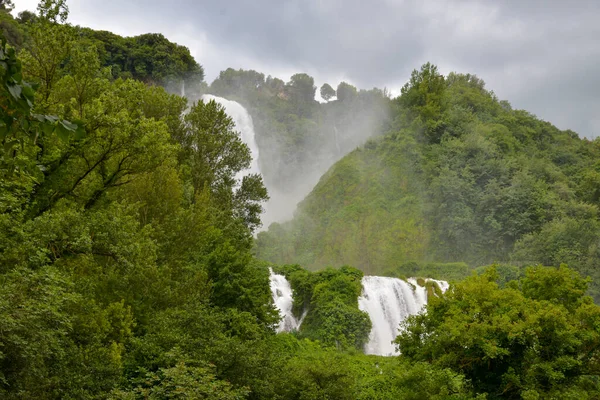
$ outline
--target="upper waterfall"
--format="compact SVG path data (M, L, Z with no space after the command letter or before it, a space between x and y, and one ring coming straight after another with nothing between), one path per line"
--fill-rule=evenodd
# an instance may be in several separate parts
M249 169L241 172L235 177L240 180L244 175L251 174L260 174L259 163L258 165L259 151L255 138L255 133L252 119L249 113L242 105L235 101L229 100L212 95L206 94L202 96L202 100L206 102L213 100L223 106L227 115L233 119L236 128L240 133L242 141L248 146L251 153L252 160Z

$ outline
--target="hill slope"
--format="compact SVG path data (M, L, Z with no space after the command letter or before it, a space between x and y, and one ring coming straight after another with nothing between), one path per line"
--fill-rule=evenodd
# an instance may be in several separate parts
M376 274L410 261L447 262L463 261L475 266L498 262L510 262L518 265L540 263L554 265L564 262L593 277L598 274L598 245L600 237L598 211L600 172L599 143L581 139L573 131L562 131L522 110L513 110L507 102L498 100L476 76L455 74L443 78L434 66L427 64L415 72L395 103L397 107L394 128L385 137L373 139L335 164L298 208L294 219L288 223L271 225L269 231L258 235L257 252L259 257L278 263L300 263L310 268L351 264L370 274Z

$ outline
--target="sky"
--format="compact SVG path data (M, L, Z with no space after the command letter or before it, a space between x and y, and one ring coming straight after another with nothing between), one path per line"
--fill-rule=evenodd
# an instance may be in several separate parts
M251 69L286 80L294 73L304 72L314 77L318 86L326 82L335 87L342 79L364 89L385 88L397 95L412 71L428 61L436 64L442 73L456 72L477 74L500 99L509 101L514 108L524 109L564 129L571 129L588 138L594 138L600 135L600 18L600 0L560 1L556 0L283 0L68 0L71 24L112 31L127 36L158 31L171 40L188 47L195 58L204 67L209 84L223 70L229 67ZM17 12L24 9L35 10L37 0L14 0Z

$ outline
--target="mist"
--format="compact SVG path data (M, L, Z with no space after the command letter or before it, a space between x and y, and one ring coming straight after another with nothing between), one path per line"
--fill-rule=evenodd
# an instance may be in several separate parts
M390 100L386 92L380 89L360 90L344 82L338 84L339 93L327 101L317 101L318 88L314 84L314 79L306 74L296 74L287 82L270 76L266 77L259 72L227 69L206 89L206 93L240 103L251 115L254 132L253 137L258 147L258 167L271 198L264 206L262 230L266 230L273 222L284 222L292 218L297 205L315 186L323 175L334 163L353 150L365 143L368 138L382 134L386 130L389 123ZM241 131L242 137L248 133Z

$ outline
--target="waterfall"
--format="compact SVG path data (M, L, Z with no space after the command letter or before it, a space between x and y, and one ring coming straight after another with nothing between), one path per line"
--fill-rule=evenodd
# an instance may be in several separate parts
M358 308L367 313L372 323L372 329L369 336L369 340L364 349L366 354L389 356L398 354L393 343L398 333L400 325L408 316L418 314L427 303L427 289L419 285L416 279L410 278L406 281L395 278L372 276L363 276L362 281L362 293L358 300ZM281 316L276 332L287 332L299 329L306 312L302 316L298 321L292 314L293 299L291 286L284 275L275 274L270 268L270 286L274 303ZM430 281L436 283L443 293L449 288L448 282L432 279L425 279L426 282Z
M407 281L395 278L372 276L365 276L362 281L363 291L358 300L359 308L368 314L372 323L372 329L369 336L369 340L365 348L365 354L386 355L392 355L397 354L395 346L392 342L397 336L400 323L409 316L419 313L427 302L427 293L426 288L419 286L414 278ZM447 282L430 280L437 283L444 292L448 287Z
M293 315L292 311L293 301L292 290L290 284L283 275L275 274L270 268L270 286L274 303L280 314L281 318L279 325L276 330L278 332L288 332L299 328L305 315L303 315L299 321Z
M201 99L205 102L213 100L224 107L226 112L234 121L236 130L240 132L242 141L249 147L252 159L251 164L249 169L245 171L240 171L236 177L236 179L241 179L244 175L251 174L260 174L260 170L258 165L259 151L255 138L255 135L253 123L251 116L243 106L237 102L212 95L204 94Z

